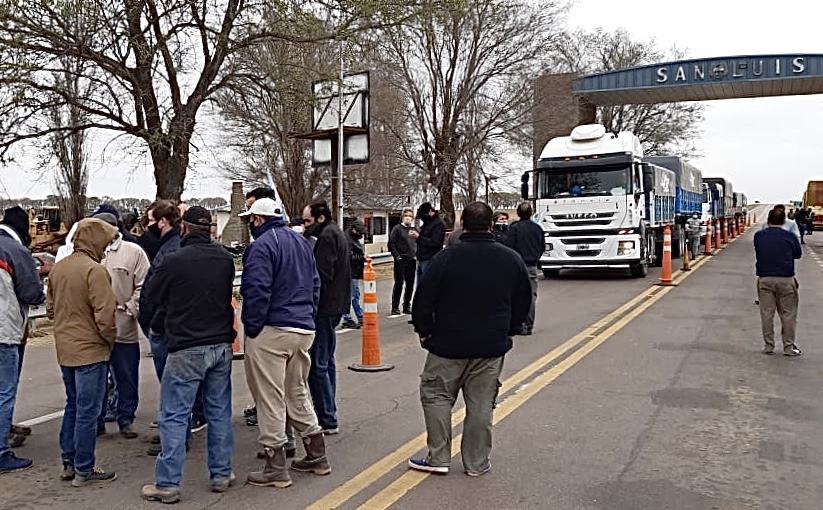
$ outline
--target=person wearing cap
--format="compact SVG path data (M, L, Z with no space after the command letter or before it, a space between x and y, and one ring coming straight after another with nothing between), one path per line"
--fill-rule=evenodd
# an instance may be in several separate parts
M161 451L157 458L154 483L143 486L142 497L147 500L173 503L180 500L182 478L190 429L190 418L199 386L203 388L206 415L209 425L207 434L208 466L212 492L224 492L235 480L232 465L234 438L231 423L232 402L231 385L232 344L235 337L232 290L235 271L232 257L224 248L211 240L211 214L202 207L194 206L186 210L182 219L180 249L167 255L155 268L154 282L149 296L154 306L165 309L164 332L169 352L161 382L161 407L159 421Z
M121 237L124 241L136 243L137 239L129 232L121 218L120 212L118 210L114 205L107 203L100 204L92 213L90 217L94 217L102 213L107 213L113 215L116 221L116 226L121 235Z
M0 229L0 311L0 383L0 474L28 469L32 464L32 459L20 458L10 451L9 439L18 387L23 351L23 339L25 335L29 306L42 304L45 300L44 290L33 258L27 248L30 242L29 231L29 216L21 207L14 207L5 210Z
M350 329L361 329L363 321L363 313L360 301L361 299L361 287L363 279L365 260L364 248L361 242L366 232L366 228L364 224L361 220L355 220L346 231L348 242L349 240L351 275L351 308L354 312L354 318L348 310L343 316L343 327Z
M256 403L259 428L259 439L266 463L262 470L250 473L247 480L254 485L284 488L293 484L286 466L288 440L286 433L287 420L302 438L307 456L292 463L292 469L324 475L332 472L326 455L323 433L309 397L307 379L311 364L309 350L315 339L315 319L320 298L320 277L315 264L312 248L301 235L290 229L285 221L282 205L264 197L256 201L242 216L249 218L249 225L255 240L244 253L244 268L241 284L243 303L242 319L245 333L246 371L247 382Z
M114 379L117 393L115 408L115 416L121 435L129 440L139 436L132 426L139 400L138 394L140 351L137 319L139 299L144 280L150 265L147 255L137 244L125 241L121 231L107 251L102 262L110 276L117 306L116 315L117 337L111 354L110 369ZM113 214L103 212L93 216L117 228L117 219ZM105 405L100 416L105 414Z
M60 477L63 481L71 480L74 487L104 484L117 478L114 472L108 472L95 465L95 450L97 434L97 421L105 399L107 370L113 346L117 337L116 320L116 301L108 272L100 263L107 248L118 236L117 228L99 219L87 218L77 223L73 253L56 264L50 272L46 308L48 317L54 321L54 336L58 362L60 366L66 393L66 403L59 438L63 466Z

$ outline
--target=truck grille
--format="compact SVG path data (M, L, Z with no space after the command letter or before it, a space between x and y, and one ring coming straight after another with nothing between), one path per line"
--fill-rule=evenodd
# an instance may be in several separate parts
M566 251L567 255L571 257L594 257L598 256L601 252L601 250L579 250L575 251Z
M601 237L597 238L593 237L589 238L581 237L576 237L574 238L561 238L560 240L564 245L585 244L600 244L605 242L605 238Z

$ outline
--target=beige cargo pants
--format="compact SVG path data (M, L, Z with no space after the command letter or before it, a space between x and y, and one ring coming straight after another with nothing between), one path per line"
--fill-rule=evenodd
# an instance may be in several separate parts
M794 277L759 277L757 286L763 338L766 348L775 349L774 326L774 316L776 310L781 320L781 333L784 352L790 351L795 345L795 338L798 304L798 283Z

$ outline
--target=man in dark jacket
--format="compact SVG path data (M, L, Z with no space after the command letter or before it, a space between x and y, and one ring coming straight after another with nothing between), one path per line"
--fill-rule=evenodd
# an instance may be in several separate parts
M418 263L417 272L417 279L419 286L431 260L436 254L443 250L445 238L446 228L445 223L434 208L431 203L427 202L418 207L417 218L423 222L419 232L415 231L409 233L410 237L416 241L417 245L417 259Z
M18 387L23 349L22 344L26 329L29 306L42 304L45 300L44 289L33 259L27 247L30 243L28 214L21 207L14 207L5 210L0 230L0 371L0 474L28 469L32 464L32 460L27 458L18 458L10 450L9 437Z
M533 210L531 204L524 202L517 207L517 214L520 221L513 223L509 229L506 244L517 252L523 260L529 273L532 292L532 302L523 329L522 335L531 335L533 331L538 284L538 269L541 257L545 251L545 233L541 227L532 221Z
M364 248L362 242L362 240L366 232L366 227L362 221L357 220L350 225L346 232L349 244L350 252L351 282L351 307L354 312L354 318L348 309L343 317L343 327L351 329L361 329L363 321L363 313L360 301L361 297L360 289L363 279L365 260Z
M782 228L785 218L785 213L783 209L776 208L769 211L767 228L758 232L754 235L758 297L761 319L762 333L765 345L763 349L763 354L773 354L775 346L774 333L774 313L778 311L782 327L783 353L787 356L796 356L802 353L795 343L795 336L798 306L798 283L795 277L794 259L801 259L802 249L796 236Z
M224 492L234 480L232 465L234 438L231 423L231 383L232 345L234 338L234 312L231 305L235 269L231 255L219 245L210 241L211 214L202 207L189 207L183 216L181 249L166 255L156 266L150 297L154 306L165 309L164 332L168 348L168 357L161 384L161 408L159 426L162 449L156 464L155 483L144 486L142 492L143 499L168 503L179 501L190 419L198 388L202 386L207 405L205 411L209 424L207 439L209 475L213 492Z
M266 463L263 470L250 473L247 480L254 485L284 488L292 484L286 465L288 443L286 419L302 437L307 454L305 458L292 462L292 469L325 475L331 472L326 454L323 433L311 404L306 379L311 363L309 353L315 334L315 317L320 295L320 281L310 244L286 225L282 206L271 199L263 198L256 201L244 215L250 218L249 224L255 240L245 252L241 289L244 304L242 317L246 338L245 348L246 379L258 409L259 440Z
M306 227L304 237L315 238L314 251L317 268L321 281L320 295L316 319L316 336L310 350L311 360L311 368L309 374L309 385L315 410L320 424L326 434L334 434L339 433L336 404L336 367L335 362L336 336L335 329L350 305L351 285L350 248L345 235L332 219L331 211L325 200L312 203L304 209L303 216Z
M391 315L401 315L400 305L401 293L403 296L403 314L411 314L411 302L414 288L416 268L416 244L410 236L410 232L414 230L413 224L415 215L412 209L408 208L403 210L401 223L394 226L389 236L388 247L394 259L394 283L392 297Z
M493 210L481 201L466 206L461 219L464 233L458 245L435 256L424 280L419 282L413 305L413 323L423 348L429 351L420 381L420 393L428 437L428 455L423 459L409 459L409 467L416 470L444 474L448 473L451 459L451 411L461 388L466 402L466 416L461 448L464 470L471 476L480 476L490 469L489 455L492 442L492 412L504 355L512 348L512 337L521 332L531 301L531 293L527 269L521 258L512 250L495 241L491 232Z

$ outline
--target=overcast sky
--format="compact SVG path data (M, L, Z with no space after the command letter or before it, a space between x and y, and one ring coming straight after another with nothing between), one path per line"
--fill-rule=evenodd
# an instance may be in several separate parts
M823 3L811 0L785 0L760 4L741 0L692 0L686 3L655 0L577 0L569 16L570 25L591 29L602 27L607 30L623 27L636 39L655 39L661 48L675 45L693 58L784 53L823 53L820 19L823 15ZM716 101L707 103L701 138L696 144L703 156L693 162L706 175L728 177L736 190L760 201L800 200L808 180L823 180L823 96L806 96ZM103 159L101 143L94 146L98 154L91 157L90 196L134 196L152 198L155 192L152 174L149 166L124 162L119 150L110 146ZM208 138L199 141L198 164L189 174L185 196L229 196L229 182L218 175L208 162L215 159L215 150ZM50 184L33 182L30 174L20 168L0 168L0 195L43 197L51 192Z

